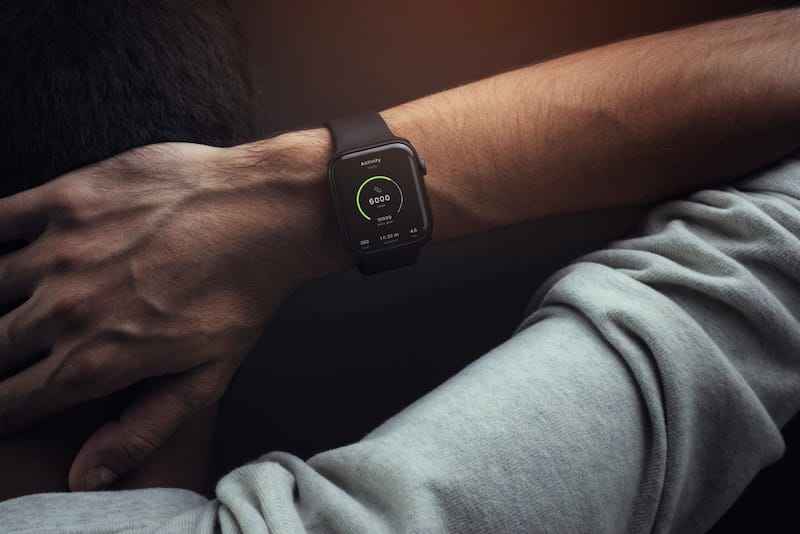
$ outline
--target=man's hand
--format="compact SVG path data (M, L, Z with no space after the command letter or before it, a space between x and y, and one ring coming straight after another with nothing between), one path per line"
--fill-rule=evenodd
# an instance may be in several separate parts
M165 144L141 148L64 176L42 187L0 200L0 241L29 240L31 244L0 258L0 303L23 302L0 320L0 434L8 434L57 411L146 380L135 401L115 420L100 428L82 448L72 466L69 479L72 490L102 488L146 458L194 412L220 399L235 371L272 315L298 285L347 261L337 235L324 173L328 139L319 131L279 137L259 145L222 149L190 144Z

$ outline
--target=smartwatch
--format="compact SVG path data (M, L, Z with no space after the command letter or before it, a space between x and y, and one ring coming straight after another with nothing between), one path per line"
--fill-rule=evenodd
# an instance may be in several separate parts
M334 143L334 155L328 166L328 174L341 232L345 245L358 260L358 266L363 274L373 274L414 264L423 245L430 240L432 229L432 217L423 177L426 173L425 163L408 140L395 136L377 112L367 112L328 121L324 124L331 132Z

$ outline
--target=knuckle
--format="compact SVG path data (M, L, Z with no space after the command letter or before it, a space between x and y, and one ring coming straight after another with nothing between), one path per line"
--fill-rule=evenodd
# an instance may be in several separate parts
M64 249L60 249L55 251L54 251L50 261L52 270L54 273L61 274L74 270L78 263L78 259L72 251Z
M73 183L65 184L53 185L53 190L51 200L53 211L58 215L64 218L68 218L77 213L79 195L76 195L76 187Z
M113 168L117 175L132 176L140 176L157 167L160 161L164 159L165 155L166 149L160 145L145 145L147 146L138 147L131 149L109 162L113 164Z
M91 314L93 299L91 293L88 289L76 286L63 291L53 306L53 314L68 320L72 323L81 323Z
M92 208L95 204L96 194L91 185L85 180L72 180L67 183L58 185L53 192L52 201L54 215L63 222L73 225L79 225L83 223L87 223L92 212Z
M160 440L156 438L134 430L126 430L121 437L121 446L120 451L123 456L123 461L130 467L140 464L150 456L152 452L156 450L160 444Z
M69 355L62 363L59 367L56 373L55 378L62 386L71 387L83 386L89 384L93 384L106 377L111 366L113 356L109 350L96 349L94 350L85 350L77 354Z

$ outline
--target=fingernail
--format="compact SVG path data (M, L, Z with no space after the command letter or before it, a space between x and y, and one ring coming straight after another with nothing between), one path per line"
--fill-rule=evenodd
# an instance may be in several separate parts
M94 491L102 489L112 484L117 478L116 474L105 466L99 466L88 471L85 478L85 486L87 491Z

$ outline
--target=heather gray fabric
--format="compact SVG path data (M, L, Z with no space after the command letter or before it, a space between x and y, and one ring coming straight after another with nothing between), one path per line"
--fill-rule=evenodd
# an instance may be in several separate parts
M162 489L93 494L44 494L0 503L0 530L7 532L246 532L250 533L343 532L698 532L707 529L734 500L757 471L780 457L784 446L779 429L800 407L800 160L789 160L753 178L658 207L644 222L639 237L622 241L585 257L554 276L533 299L535 310L512 338L353 445L319 454L306 462L286 453L272 453L223 477L217 488L217 499L210 501L190 492Z

